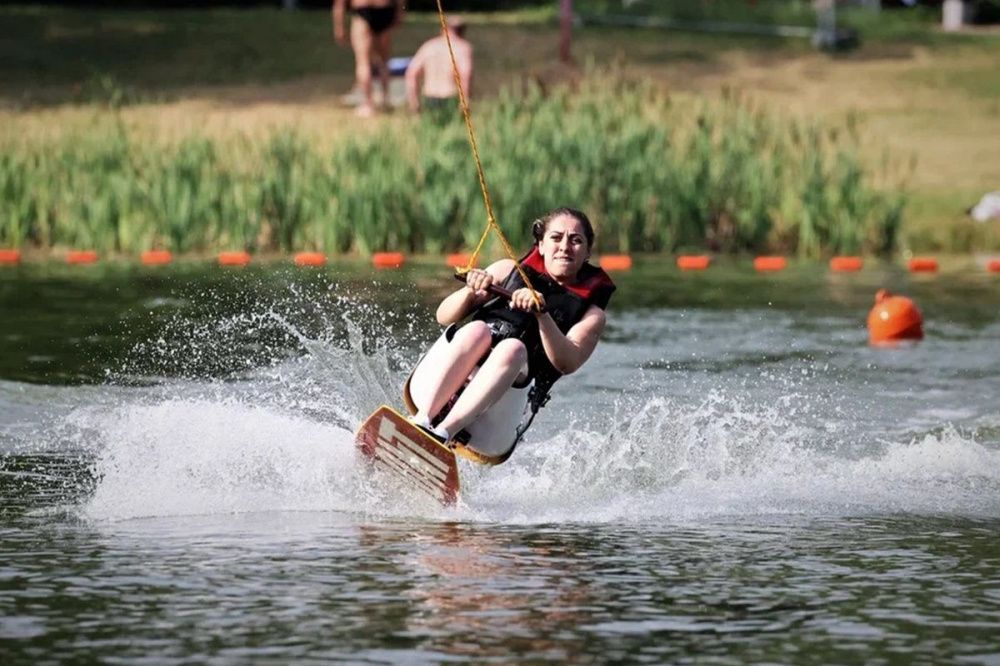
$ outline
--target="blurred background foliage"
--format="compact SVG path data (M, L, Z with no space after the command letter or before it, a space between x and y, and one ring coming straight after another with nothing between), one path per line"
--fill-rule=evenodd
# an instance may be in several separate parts
M674 101L654 85L613 68L591 71L577 83L546 90L531 82L507 88L479 116L480 146L499 219L513 242L527 246L529 221L557 205L579 205L595 219L602 251L657 252L707 248L721 252L782 251L813 258L836 252L882 254L894 251L905 202L906 165L885 162L877 174L862 163L854 118L840 124L801 121L766 110L731 92L716 101ZM266 135L219 142L194 133L171 143L128 131L120 121L45 143L7 143L0 154L0 244L87 247L113 252L136 252L152 246L183 252L225 247L288 251L313 247L337 253L378 251L445 252L470 247L484 228L485 212L472 165L465 128L457 116L447 122L424 116L348 137L323 151L309 135L286 126Z

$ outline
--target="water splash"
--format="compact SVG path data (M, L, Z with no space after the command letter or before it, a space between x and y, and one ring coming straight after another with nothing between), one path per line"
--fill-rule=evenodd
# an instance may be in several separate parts
M280 296L259 300L237 298L235 307L228 294L202 293L198 311L176 313L156 338L138 345L113 378L134 387L128 397L111 409L81 409L72 414L76 428L97 432L95 475L100 481L84 512L91 518L116 519L142 516L282 510L362 510L391 513L383 492L365 486L355 458L353 431L364 416L378 404L395 402L411 352L398 340L421 343L412 311L385 309L336 285L292 285Z
M633 412L625 407L609 421L595 416L578 417L549 438L529 438L506 465L491 468L462 464L463 502L455 511L416 501L384 479L374 478L354 452L353 427L366 407L344 397L349 413L358 417L350 426L306 414L299 404L282 401L259 405L247 400L272 382L270 375L259 381L235 385L229 396L149 397L113 408L87 408L74 411L71 422L82 431L98 433L95 475L100 480L84 511L93 519L266 511L342 511L374 516L420 516L426 519L464 519L504 523L682 521L718 516L748 516L768 514L843 515L905 512L993 516L1000 508L1000 452L951 427L909 441L869 443L864 454L848 456L841 449L815 446L815 433L783 414L781 408L748 407L738 399L714 395L693 409L661 397L646 397ZM299 360L306 368L284 369L279 375L309 372L307 360Z
M906 442L868 442L865 446L841 447L816 446L823 439L788 416L783 407L749 408L741 399L712 395L694 409L659 397L647 398L632 414L609 425L610 429L596 430L579 423L546 441L530 443L517 452L517 464L465 476L467 501L473 515L483 519L534 523L574 521L614 522L691 520L708 517L782 514L843 515L905 512L986 516L1000 512L1000 452L951 427Z
M598 354L586 370L598 390L585 390L568 378L559 390L573 393L572 410L547 409L511 461L494 469L462 464L463 502L455 511L401 497L390 481L368 473L355 457L352 431L378 403L398 404L398 390L420 347L434 336L411 312L375 305L376 300L328 285L292 286L279 296L230 302L225 295L201 294L198 309L180 311L112 374L115 386L59 389L75 397L53 418L16 431L19 442L33 440L88 452L95 485L81 503L81 513L93 519L270 511L340 511L372 516L410 516L510 523L664 521L767 514L846 515L901 512L994 515L1000 510L1000 453L995 445L995 421L986 421L974 432L941 425L909 436L887 431L865 438L848 425L868 408L866 387L853 388L859 404L831 401L829 384L818 388L790 362L791 382L770 381L766 399L737 372L706 374L701 380L720 387L701 398L681 399L668 381L677 374L649 371L639 384L621 356ZM621 396L614 411L606 411L609 393Z

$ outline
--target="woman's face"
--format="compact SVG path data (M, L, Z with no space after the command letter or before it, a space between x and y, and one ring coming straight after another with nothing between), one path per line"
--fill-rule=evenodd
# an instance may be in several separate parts
M544 259L545 270L559 282L574 280L581 267L590 254L582 223L570 214L561 214L550 220L538 245L539 252Z

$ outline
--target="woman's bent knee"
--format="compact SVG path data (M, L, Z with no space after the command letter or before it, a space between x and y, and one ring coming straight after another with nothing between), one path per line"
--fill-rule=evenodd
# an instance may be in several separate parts
M461 327L456 333L452 340L452 344L456 343L478 349L481 348L485 350L492 341L492 335L490 330L486 323L481 321L472 321Z
M505 365L514 366L518 366L527 362L528 358L527 350L523 342L517 339L506 339L499 342L491 353L491 357L494 357Z

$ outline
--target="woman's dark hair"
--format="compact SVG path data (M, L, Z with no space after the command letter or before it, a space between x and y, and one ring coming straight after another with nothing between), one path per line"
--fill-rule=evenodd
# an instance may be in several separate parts
M549 212L532 223L532 235L536 242L540 242L543 238L549 222L555 218L562 215L568 215L574 218L583 226L588 250L590 250L593 244L595 236L592 223L586 215L582 211L568 207L560 207Z

